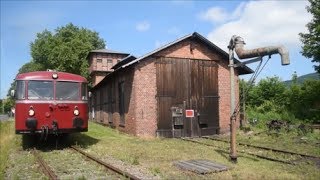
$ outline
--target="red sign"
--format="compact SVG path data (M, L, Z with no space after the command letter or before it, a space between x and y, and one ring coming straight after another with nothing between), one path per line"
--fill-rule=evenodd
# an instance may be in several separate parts
M194 110L186 110L185 113L187 118L193 118L194 116Z

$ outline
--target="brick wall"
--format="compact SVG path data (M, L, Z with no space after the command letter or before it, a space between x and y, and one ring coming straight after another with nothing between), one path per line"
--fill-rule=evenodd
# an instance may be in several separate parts
M221 55L212 52L212 50L211 50L202 44L201 44L197 42L192 42L189 40L185 40L181 42L177 44L176 44L171 47L160 52L155 55L157 56L174 57L181 58L196 59L211 60L220 60L222 59Z
M154 137L157 129L157 107L156 92L157 94L156 85L156 68L154 64L154 60L151 59L153 58L149 58L144 61L136 65L134 75L134 79L135 105L135 117L137 129L136 130L136 135L146 137Z
M93 79L93 85L95 85L99 83L108 73L113 72L113 69L111 69L118 61L126 57L126 55L121 54L117 54L97 53L92 53L89 57L89 72L91 75ZM105 73L94 73L98 71L99 72L107 72Z
M219 103L219 107L220 127L220 133L225 133L230 131L230 126L229 128L230 121L231 110L230 108L231 104L231 100L230 79L230 73L228 65L228 61L224 61L226 62L220 63L218 72L219 74L218 78L219 84L219 97L220 95ZM235 95L236 101L235 103L236 107L239 101L239 79L237 75L237 72L235 70ZM239 125L239 117L238 115L237 122L238 127Z

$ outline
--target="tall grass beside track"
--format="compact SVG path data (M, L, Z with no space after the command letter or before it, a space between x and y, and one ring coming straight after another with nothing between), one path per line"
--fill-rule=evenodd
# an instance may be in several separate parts
M11 118L10 120L0 122L0 179L4 179L4 177L5 169L8 163L8 159L10 151L17 143L16 141L17 141L14 131L14 122Z
M85 139L81 140L80 136L76 138L78 145L82 146L88 153L93 154L102 159L110 156L114 158L119 159L128 164L146 169L150 172L164 179L316 179L320 178L319 168L315 166L312 162L303 162L297 165L288 165L261 159L248 155L238 155L238 164L234 164L229 161L228 146L221 144L221 148L217 149L176 139L149 138L151 139L139 138L121 133L116 130L92 123L89 123L89 131L85 135L95 140L86 141ZM173 164L175 161L188 160L193 159L207 159L219 163L224 164L232 169L224 172L201 175L178 169ZM301 144L294 143L292 146L301 146Z

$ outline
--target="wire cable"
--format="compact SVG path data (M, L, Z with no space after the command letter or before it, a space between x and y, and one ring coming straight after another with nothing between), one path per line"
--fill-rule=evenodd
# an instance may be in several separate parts
M259 75L265 67L268 62L271 58L271 56L269 56L269 57L265 63L264 63L262 67L261 66L263 62L263 58L261 56L261 60L255 71L255 73L253 74L248 82L249 84L248 89L247 87L244 93L244 95L247 95L249 91L252 87L255 81ZM240 101L243 97L243 94L241 94L239 98L239 101L238 101L236 106L230 118L232 119L232 117L236 117L240 112Z

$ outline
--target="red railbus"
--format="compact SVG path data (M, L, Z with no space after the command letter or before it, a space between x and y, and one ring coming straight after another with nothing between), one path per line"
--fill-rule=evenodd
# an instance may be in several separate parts
M52 71L36 71L38 72L33 72L18 74L15 79L16 83L16 90L13 91L15 98L15 126L16 134L61 134L77 132L83 132L88 130L88 99L87 80L82 76L69 73Z

